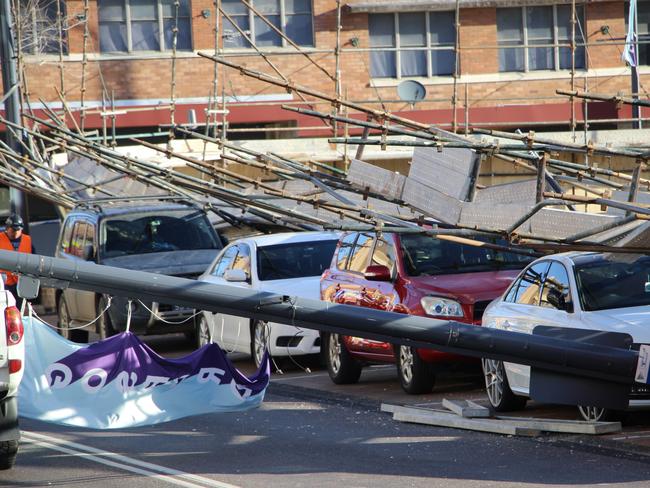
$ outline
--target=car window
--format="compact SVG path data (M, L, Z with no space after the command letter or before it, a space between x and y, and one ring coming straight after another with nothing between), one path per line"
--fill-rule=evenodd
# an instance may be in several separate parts
M567 305L571 303L571 299L568 274L564 266L558 262L553 262L548 271L545 278L540 300L541 307L553 308L565 311L567 310Z
M87 226L87 223L83 221L76 221L72 234L71 241L69 249L69 254L79 257L83 257L83 248Z
M518 280L516 293L514 297L514 302L519 304L532 305L538 306L541 286L544 276L549 265L549 261L543 261L528 268L524 273L522 277Z
M650 256L614 255L593 255L577 261L574 267L577 290L583 311L591 311L650 305Z
M349 258L348 269L355 272L364 273L370 260L370 256L374 242L373 235L365 233L360 233L355 244L355 246Z
M395 266L395 257L396 255L392 239L384 235L377 238L371 261L371 265L382 265L388 267L392 277Z
M336 239L323 240L264 246L257 247L257 274L260 281L320 276L330 265L337 243Z
M87 226L84 243L82 249L86 247L87 246L92 246L94 250L95 240L95 228L93 224L87 222Z
M75 221L72 219L68 219L65 224L60 245L60 252L65 253L69 253L70 251L71 240L72 232L74 225Z
M336 261L336 265L338 269L343 270L345 269L347 264L347 260L354 245L357 235L356 233L350 233L343 238L338 249Z
M251 276L250 261L250 247L246 244L242 243L235 246L238 252L236 256L233 261L232 269L240 269L246 272L247 276L249 277Z
M214 276L218 277L222 277L227 269L230 269L231 266L238 253L237 246L233 245L225 250L225 251L215 264L211 273Z

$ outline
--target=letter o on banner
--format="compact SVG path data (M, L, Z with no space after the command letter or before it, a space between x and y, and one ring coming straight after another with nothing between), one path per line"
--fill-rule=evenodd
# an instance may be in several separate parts
M107 378L107 373L104 369L98 368L94 368L85 373L81 380L82 385L85 391L89 393L95 393L99 390L105 385Z

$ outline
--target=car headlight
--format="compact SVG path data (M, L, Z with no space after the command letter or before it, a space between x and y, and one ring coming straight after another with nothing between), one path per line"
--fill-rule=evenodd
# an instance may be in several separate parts
M430 296L421 298L421 304L426 314L432 316L455 317L462 317L464 316L461 304L457 301L440 297Z

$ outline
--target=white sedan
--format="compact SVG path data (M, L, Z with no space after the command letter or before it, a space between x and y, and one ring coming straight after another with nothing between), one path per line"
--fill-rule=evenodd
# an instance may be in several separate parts
M298 232L256 236L237 240L225 247L199 279L206 282L243 287L254 290L274 292L286 295L320 300L320 277L323 271L329 267L339 236L336 232ZM197 325L198 346L215 341L225 352L241 352L251 354L256 366L260 365L267 346L272 357L318 354L320 350L319 331L223 314L203 311Z
M532 333L535 326L544 325L627 333L632 337L634 345L650 343L650 256L639 256L598 253L564 253L538 259L526 268L500 298L490 304L482 317L483 326L524 333ZM489 402L498 411L516 410L524 407L529 394L530 366L486 359L482 362ZM630 407L650 407L650 394L637 385L630 392ZM612 413L605 409L580 406L580 412L585 420L600 420Z

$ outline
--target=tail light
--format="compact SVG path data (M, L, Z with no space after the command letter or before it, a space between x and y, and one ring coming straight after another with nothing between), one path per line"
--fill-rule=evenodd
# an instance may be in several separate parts
M18 344L22 340L24 333L24 329L20 312L15 306L5 308L5 320L7 335L7 345L10 346Z

